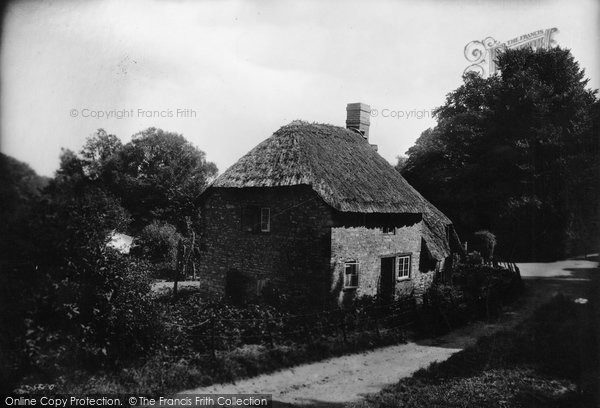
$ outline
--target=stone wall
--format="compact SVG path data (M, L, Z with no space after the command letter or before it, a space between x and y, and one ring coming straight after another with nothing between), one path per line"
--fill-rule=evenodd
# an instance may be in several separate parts
M378 295L381 269L381 258L405 254L411 254L411 264L410 279L395 281L395 296L399 297L414 294L420 298L423 292L431 283L436 271L420 271L419 264L422 240L421 221L410 221L396 228L395 234L385 234L379 226L345 226L333 227L331 233L332 240L331 255L332 284L330 290L341 304L364 295L373 296ZM344 269L345 262L358 261L359 265L359 272L358 287L354 289L343 289Z
M268 188L212 188L203 198L201 207L200 250L199 269L202 287L207 291L221 296L224 292L227 274L234 270L243 276L246 297L255 297L263 285L269 285L290 296L303 296L313 302L326 302L328 297L330 248L331 208L308 186ZM249 232L243 229L242 212L249 207L270 207L271 232Z
M422 225L420 215L387 215L339 213L330 207L308 186L267 188L212 188L203 196L201 206L201 226L199 232L200 258L198 264L202 288L209 294L224 295L227 276L234 271L238 272L245 288L244 295L248 298L256 297L264 285L274 287L282 294L303 299L317 307L330 307L332 303L343 303L364 295L374 296L378 294L382 257L403 254L411 254L411 274L410 279L395 282L395 293L397 297L413 294L419 299L433 280L435 271L421 271ZM269 232L250 232L244 229L244 210L251 207L270 207L271 228ZM344 264L349 261L359 261L359 287L351 290L343 290ZM384 234L382 226L396 225L396 234Z

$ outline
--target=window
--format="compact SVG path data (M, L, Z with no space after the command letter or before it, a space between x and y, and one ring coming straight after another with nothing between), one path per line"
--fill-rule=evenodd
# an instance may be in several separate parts
M241 229L244 231L253 233L270 232L271 228L270 219L270 208L266 207L261 208L256 206L246 206L242 207L241 218Z
M256 294L257 296L261 296L262 295L264 290L267 285L267 279L258 279L256 283L257 283L256 290Z
M261 208L260 219L260 224L261 232L269 232L270 230L270 208Z
M396 264L397 280L404 280L410 278L411 260L411 255L401 255L396 258Z
M358 262L354 261L345 263L344 284L344 289L353 289L358 287Z
M395 227L391 226L384 226L386 227L382 227L382 230L383 234L394 235L395 235L396 230Z

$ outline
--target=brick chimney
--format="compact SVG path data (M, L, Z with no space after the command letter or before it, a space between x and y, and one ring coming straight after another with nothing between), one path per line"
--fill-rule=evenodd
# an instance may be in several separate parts
M351 103L347 105L347 111L346 128L354 130L359 133L368 141L369 137L369 133L370 119L371 109L369 105L362 103Z

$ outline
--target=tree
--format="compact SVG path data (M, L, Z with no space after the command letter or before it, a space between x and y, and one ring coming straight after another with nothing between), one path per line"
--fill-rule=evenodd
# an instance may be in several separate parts
M160 329L154 304L150 298L150 265L139 259L123 255L107 246L112 231L126 231L131 219L118 198L108 191L98 179L89 177L85 169L88 161L66 149L61 156L61 165L31 217L28 234L35 249L27 258L35 265L36 281L30 281L26 292L31 304L25 318L20 338L32 368L46 375L57 375L67 369L83 366L88 368L129 358L135 353L149 351Z
M133 136L133 140L117 152L105 167L106 182L117 196L121 197L126 208L132 213L134 220L134 227L139 229L156 219L169 222L183 232L185 228L184 216L197 217L197 202L200 195L218 172L214 163L206 161L205 153L196 148L181 135L154 128L150 128Z
M408 153L409 157L402 172L406 179L454 220L460 232L470 234L482 228L496 232L499 239L499 252L506 257L533 258L550 258L584 250L590 236L597 234L598 198L596 181L599 177L596 91L589 90L583 72L568 50L557 48L549 50L508 50L499 56L498 63L501 74L484 79L475 74L465 75L464 84L447 96L445 104L434 112L439 125L424 132Z
M85 144L81 152L82 161L84 173L91 179L94 180L101 176L104 168L110 159L123 148L121 140L116 136L108 133L103 129L98 129L96 133L87 139Z
M395 166L395 169L399 172L401 172L403 169L405 165L408 158L409 157L405 156L398 155L396 158L397 162Z

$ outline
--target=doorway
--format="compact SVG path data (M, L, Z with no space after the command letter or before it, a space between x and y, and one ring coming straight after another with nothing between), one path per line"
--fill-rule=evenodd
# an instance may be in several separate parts
M395 267L396 257L382 257L381 260L381 268L379 284L379 296L383 301L388 302L392 300L394 295L395 287Z

